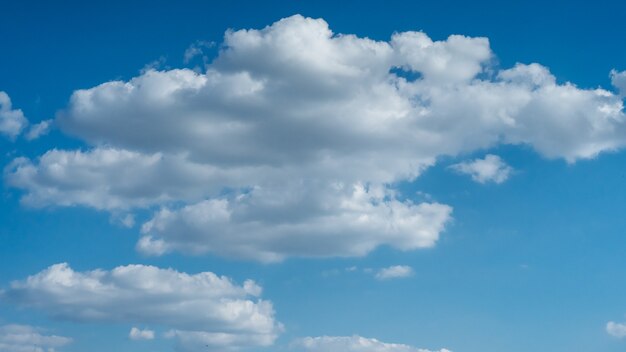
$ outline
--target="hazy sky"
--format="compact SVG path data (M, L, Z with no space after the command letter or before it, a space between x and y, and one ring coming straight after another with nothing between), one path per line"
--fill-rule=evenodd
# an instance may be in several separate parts
M0 352L210 351L433 352L623 351L626 346L626 216L626 152L626 86L625 5L615 2L456 2L446 1L244 2L142 1L104 3L4 1L0 2L0 144L3 188L0 204Z

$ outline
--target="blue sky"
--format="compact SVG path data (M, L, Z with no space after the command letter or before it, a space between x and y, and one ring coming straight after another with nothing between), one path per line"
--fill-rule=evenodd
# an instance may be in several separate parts
M622 105L626 90L626 49L623 45L625 5L615 2L366 2L241 2L233 3L142 1L93 4L68 1L61 4L25 1L0 5L0 33L4 47L0 60L0 159L3 169L0 208L0 351L351 351L432 352L622 351L626 348L625 247L623 205L626 200L626 116Z

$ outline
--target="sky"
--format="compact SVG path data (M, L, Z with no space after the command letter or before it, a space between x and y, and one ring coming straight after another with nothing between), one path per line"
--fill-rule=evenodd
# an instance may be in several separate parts
M233 2L167 1L49 2L0 0L0 162L2 166L0 209L0 352L164 352L168 351L431 352L625 351L626 345L626 217L622 215L626 198L626 51L623 15L626 5L615 1L476 1L349 1Z

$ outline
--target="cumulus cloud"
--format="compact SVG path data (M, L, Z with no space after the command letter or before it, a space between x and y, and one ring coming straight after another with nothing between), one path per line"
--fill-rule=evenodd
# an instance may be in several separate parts
M11 139L15 139L21 132L28 122L23 113L20 109L13 109L10 97L6 92L0 90L0 133Z
M153 330L145 329L140 329L136 327L132 327L129 333L129 338L133 340L150 340L154 339L155 335L154 331Z
M612 336L619 338L623 338L626 337L626 324L618 323L611 321L607 323L606 328L607 333Z
M12 282L3 294L8 300L20 306L43 310L53 318L87 322L106 322L157 325L179 331L181 335L190 334L226 335L233 336L231 340L222 339L204 340L205 344L217 350L271 345L283 328L275 319L272 303L258 298L261 293L261 287L249 280L242 285L235 284L228 277L220 277L210 272L197 273L193 275L151 266L137 265L119 266L110 271L98 270L83 272L76 272L66 264L56 264L24 280ZM137 331L136 335L145 337L150 334L145 331ZM182 337L180 343L185 344Z
M395 265L397 266L392 266L385 268L380 269L375 273L375 277L380 280L384 280L400 278L404 278L412 276L414 273L413 269L409 266L403 265Z
M74 92L68 105L54 120L64 132L88 142L90 150L52 150L35 159L18 158L4 171L8 184L24 190L22 201L30 206L79 205L114 211L140 207L163 207L144 226L138 248L146 253L159 254L173 251L208 252L270 260L291 256L363 255L381 244L407 250L433 245L445 227L452 208L434 203L417 204L402 200L393 185L398 181L411 181L443 155L455 155L504 144L526 144L547 158L565 158L569 163L623 147L626 140L626 126L622 97L603 89L582 89L571 83L559 84L547 68L538 64L518 64L506 70L496 69L488 39L454 35L436 42L420 31L396 33L387 42L332 32L325 21L295 15L261 29L227 30L218 56L201 72L185 69L149 70L128 81L112 81Z
M444 348L436 351L420 348L416 348L405 344L385 343L373 338L366 338L356 335L352 336L332 336L308 337L298 340L291 345L298 350L314 352L452 352Z
M0 327L0 351L5 352L54 352L58 348L62 347L72 342L72 339L65 337L54 335L48 335L41 329L25 325L5 325Z
M508 165L497 155L488 154L482 159L474 159L474 160L451 165L450 168L460 173L470 175L473 180L479 183L493 182L499 184L507 180L513 171L513 168Z
M337 185L331 190L303 186L284 193L274 189L255 188L248 194L229 199L209 200L177 210L163 209L142 227L142 236L137 248L144 253L156 255L175 250L194 253L210 252L265 261L278 261L287 256L362 256L381 245L388 245L401 250L408 250L433 246L450 216L451 208L441 204L415 204L393 200L385 200L385 194L380 191L359 185L352 187ZM298 205L308 202L306 209L299 209Z

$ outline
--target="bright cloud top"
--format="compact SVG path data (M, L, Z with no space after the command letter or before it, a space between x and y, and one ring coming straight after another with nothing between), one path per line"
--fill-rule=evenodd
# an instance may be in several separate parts
M479 183L493 182L499 184L507 180L513 171L513 168L508 165L497 155L488 154L482 159L478 159L453 165L449 167L459 173L470 175L473 180Z
M230 279L207 272L192 275L171 270L141 265L119 266L110 271L98 270L77 273L66 264L57 264L22 281L14 281L4 293L5 297L18 305L40 309L55 318L89 322L107 322L156 325L181 331L181 334L203 334L209 337L202 342L219 351L224 348L235 349L242 347L271 345L283 328L281 324L275 321L272 303L257 298L261 293L261 288L249 279L241 286L234 284ZM152 334L146 331L131 331L131 337L145 338Z
M23 325L5 325L0 327L0 351L5 352L54 352L58 348L62 347L72 342L72 339L65 337L54 335L47 335L40 329L31 326Z
M75 91L66 109L59 113L55 122L64 132L79 137L92 146L88 151L50 150L36 160L18 158L5 170L8 184L24 190L23 203L33 206L78 205L113 211L156 206L164 207L144 224L137 248L144 253L159 255L173 251L220 254L270 261L292 256L359 256L385 244L406 251L434 245L451 217L451 207L442 204L402 201L392 185L395 181L412 180L443 155L455 155L503 144L527 144L548 158L563 158L571 162L623 147L626 142L626 125L622 97L604 89L581 89L570 83L559 84L548 69L536 63L498 71L487 39L455 35L437 42L421 32L395 33L389 41L376 41L351 35L334 34L325 21L295 15L262 29L227 31L220 52L203 73L183 68L164 71L148 70L128 81L110 81L89 89ZM407 79L402 72L419 74L416 80Z
M623 338L626 337L626 324L618 323L611 321L607 323L606 328L607 333L612 336L619 338Z
M23 113L20 109L13 109L11 100L8 94L4 91L0 91L0 133L11 139L15 139L20 134L22 130L28 123L28 122Z
M380 280L385 280L392 279L411 277L414 273L413 269L409 266L403 265L398 265L380 269L376 272L375 277Z
M433 351L425 349L412 347L408 345L389 343L385 343L373 338L366 338L355 335L353 336L333 336L307 337L296 341L293 345L294 349L311 352L452 352L446 349L441 349L437 351Z

